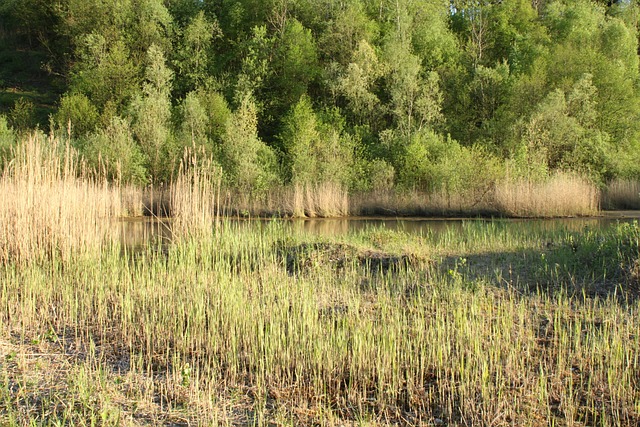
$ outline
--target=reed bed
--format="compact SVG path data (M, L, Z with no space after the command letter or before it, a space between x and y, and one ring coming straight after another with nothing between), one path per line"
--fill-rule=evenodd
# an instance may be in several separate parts
M295 185L289 196L289 210L294 217L321 217L325 218L347 216L349 215L349 202L348 193L340 186L329 182L315 185Z
M262 217L324 218L344 217L350 215L349 196L348 191L334 183L327 182L311 185L296 185L276 188L260 194L239 194L233 191L228 191L223 196L222 203L225 207L224 212L232 215Z
M390 191L375 193L354 194L350 199L350 210L354 215L363 216L457 216L495 215L499 214L488 198L488 194L455 194L443 191L437 192L426 192L415 190L409 191Z
M605 240L613 253L637 254L638 225L614 233L582 237L578 234L540 230L513 232L499 225L469 224L460 232L414 237L377 228L339 241L316 241L308 235L291 233L281 222L254 228L222 221L214 235L206 239L182 239L160 252L150 247L131 262L114 249L94 259L80 258L63 270L9 264L0 269L1 336L5 339L5 362L0 369L0 401L7 407L0 420L23 426L30 422L117 425L133 419L142 424L317 425L541 425L637 426L640 421L640 338L637 299L620 300L614 292L602 297L581 293L580 283L612 277L612 270L577 277L569 257L592 254ZM334 251L353 245L361 256L376 248L393 252L401 248L417 248L429 260L386 271L348 257L338 266ZM289 257L301 255L300 247L313 247L311 262L301 258L296 270L287 269ZM62 361L48 355L62 351Z
M640 209L640 181L624 179L616 179L608 184L602 192L602 201L601 203L604 209Z
M121 195L122 205L122 216L130 218L141 217L145 215L145 200L144 191L139 188L138 186L130 184L120 185L119 191Z
M499 210L510 216L525 217L547 217L580 216L592 215L598 212L600 195L597 187L583 178L565 174L557 174L542 183L526 181L507 182L496 187L495 202Z
M119 189L111 186L105 181L86 177L72 149L54 139L35 134L23 140L14 151L12 161L6 168L0 180L0 193L4 197L0 207L0 263L25 262L42 258L59 257L64 260L69 260L77 253L97 250L109 239L112 231L110 219L121 215L122 207Z
M428 216L493 215L515 217L560 217L593 215L599 211L599 191L593 184L579 177L563 174L556 174L543 183L524 180L512 181L508 180L495 184L492 188L456 193L443 191L430 193L417 191L393 192L356 195L351 198L351 212L358 215Z
M214 226L220 218L221 208L220 204L222 179L221 170L210 161L199 161L197 155L188 152L184 158L177 176L171 186L170 195L170 202L172 217L172 235L177 238L197 238L201 239L210 238L213 234Z

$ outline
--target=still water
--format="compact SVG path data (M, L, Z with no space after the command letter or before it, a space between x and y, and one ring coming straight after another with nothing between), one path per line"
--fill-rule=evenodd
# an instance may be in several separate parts
M400 218L378 217L358 217L317 219L229 219L241 226L254 227L264 227L275 221L281 222L295 232L302 232L328 236L336 236L368 230L375 228L382 228L418 234L436 234L450 229L462 228L464 224L471 222L478 224L494 225L497 223L516 230L534 229L550 231L560 229L571 231L579 231L587 227L595 227L599 228L608 227L620 221L632 221L640 219L640 211L608 211L597 217L549 219L463 218ZM171 223L171 218L141 218L123 220L118 223L121 242L128 246L137 246L152 242L168 243L172 240Z

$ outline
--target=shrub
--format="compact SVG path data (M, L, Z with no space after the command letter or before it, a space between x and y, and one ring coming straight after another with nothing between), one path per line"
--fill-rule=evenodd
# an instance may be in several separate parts
M82 136L94 131L99 118L98 110L84 94L76 93L78 94L65 94L60 101L60 106L55 116L55 120L59 128L67 130L70 125L71 137L77 137Z
M276 156L272 149L266 145L259 137L257 133L257 115L255 103L250 97L244 96L238 109L227 122L221 150L221 161L227 183L242 191L253 192L262 192L270 188L278 181Z
M13 129L9 125L6 116L0 114L0 176L4 168L5 163L7 163L10 157L12 147L16 144L16 135Z
M108 179L120 181L124 183L145 184L149 181L147 171L144 165L144 158L133 138L129 122L119 117L113 117L107 127L88 137L85 145L84 154L95 169L103 171Z
M25 132L35 126L35 106L33 102L21 96L15 103L9 114L9 121L13 128L21 132Z

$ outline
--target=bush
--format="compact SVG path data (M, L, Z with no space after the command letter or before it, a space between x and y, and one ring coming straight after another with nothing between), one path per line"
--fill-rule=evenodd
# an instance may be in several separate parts
M84 150L85 157L95 169L104 172L107 178L111 180L117 180L125 183L144 184L148 183L148 173L144 166L144 158L138 146L134 141L129 122L119 117L113 117L107 127L88 137Z
M272 149L266 145L259 137L257 131L257 116L256 107L252 99L247 96L241 102L240 106L226 124L224 138L221 150L221 162L223 167L225 178L228 184L240 190L253 193L266 191L278 181L276 156Z
M0 175L4 169L4 165L8 162L11 154L11 150L14 146L16 142L16 135L13 129L9 125L6 116L0 114Z
M35 126L35 106L33 102L21 96L15 103L14 106L9 113L9 120L12 127L21 132L25 132L31 129Z
M80 136L86 135L95 130L99 118L99 114L97 109L85 95L79 93L77 94L65 94L60 101L60 106L55 116L55 121L60 129L66 129L70 126L71 132L71 136L76 138Z

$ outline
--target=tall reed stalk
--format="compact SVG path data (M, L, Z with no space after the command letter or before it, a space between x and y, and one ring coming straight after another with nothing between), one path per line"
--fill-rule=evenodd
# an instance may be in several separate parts
M327 182L314 185L295 185L289 193L289 210L294 217L336 217L347 216L349 213L349 199L347 191L338 185L330 182Z
M0 192L3 198L0 208L0 262L25 262L44 257L59 257L67 261L75 253L97 250L113 234L110 219L121 215L121 201L119 189L110 185L104 180L89 177L70 146L61 144L58 140L34 134L21 141L14 151L13 158L0 179Z
M640 209L640 181L624 179L616 179L606 186L602 194L602 205L604 209Z
M219 167L215 166L210 159L200 159L196 153L186 152L177 176L171 187L170 194L170 202L173 219L172 231L174 238L187 238L191 237L204 238L211 237L215 226L221 214L221 172Z

